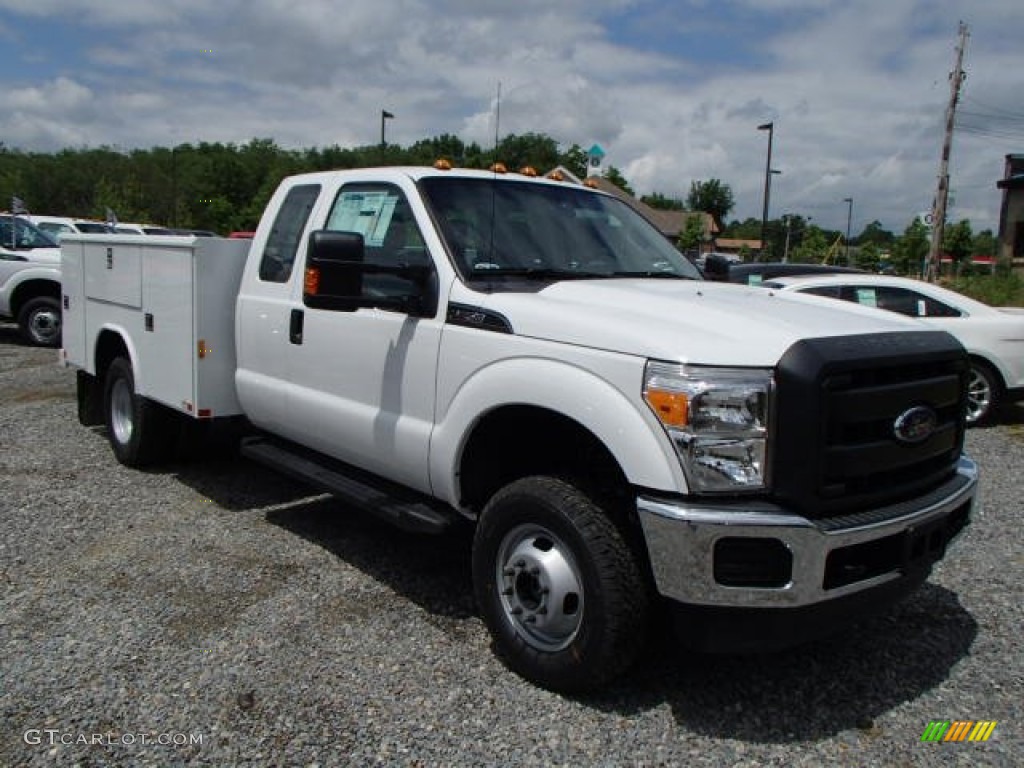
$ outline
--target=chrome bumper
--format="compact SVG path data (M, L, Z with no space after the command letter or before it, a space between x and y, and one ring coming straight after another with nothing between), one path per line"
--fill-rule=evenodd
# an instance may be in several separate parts
M795 607L817 604L892 582L930 565L944 555L947 544L958 536L969 521L977 497L978 479L975 462L963 456L954 477L938 489L908 502L835 518L812 521L768 502L691 502L640 496L637 505L658 590L665 596L687 604L754 608ZM735 548L737 538L756 540L744 543L782 554L781 562L789 561L788 577L768 586L729 585L716 576L715 559L723 554L718 544L727 544L742 553L743 547Z

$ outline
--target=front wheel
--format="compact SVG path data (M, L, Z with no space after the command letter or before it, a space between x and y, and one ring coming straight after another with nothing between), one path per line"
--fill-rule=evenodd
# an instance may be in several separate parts
M27 301L20 311L18 317L19 330L25 340L31 345L46 347L57 347L61 341L61 307L58 299L48 296L40 296Z
M600 687L631 666L645 642L652 597L638 558L603 508L577 487L561 479L539 476L517 480L497 493L482 513L474 540L472 562L474 587L479 608L500 656L511 669L527 679L552 690L568 692Z
M110 443L117 460L126 466L139 467L151 464L164 457L173 445L175 439L173 428L176 423L174 414L135 392L134 377L130 361L120 356L112 362L107 372L104 392L105 418Z

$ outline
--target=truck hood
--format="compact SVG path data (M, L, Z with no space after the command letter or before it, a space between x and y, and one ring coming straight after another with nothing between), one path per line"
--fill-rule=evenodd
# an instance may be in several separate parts
M501 290L485 295L460 296L457 288L451 299L502 314L517 335L666 360L714 365L773 366L794 342L807 338L922 329L928 327L916 320L822 297L714 282L644 279L568 280L524 291Z

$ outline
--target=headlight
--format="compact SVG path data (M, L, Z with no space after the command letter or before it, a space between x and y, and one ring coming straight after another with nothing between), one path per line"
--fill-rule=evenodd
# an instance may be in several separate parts
M730 492L764 490L767 485L767 435L773 379L771 369L713 368L649 361L645 369L644 398L667 431L692 489L697 492Z

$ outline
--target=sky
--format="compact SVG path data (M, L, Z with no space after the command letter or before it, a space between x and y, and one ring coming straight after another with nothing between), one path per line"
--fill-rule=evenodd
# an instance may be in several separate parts
M543 133L562 147L599 145L636 191L685 198L693 181L717 178L731 187L736 205L729 219L761 218L769 134L756 126L773 123L770 218L797 213L828 229L845 230L849 214L854 236L873 220L900 234L915 216L930 209L935 195L960 20L970 28L950 166L951 222L969 218L975 231L997 228L1005 154L1024 151L1024 2L1017 0L426 0L0 0L0 143L27 151L106 146L124 150L209 141L242 143L266 137L287 148L368 146L380 140L381 110L388 110L387 141L404 145L446 133L490 147L496 134Z

